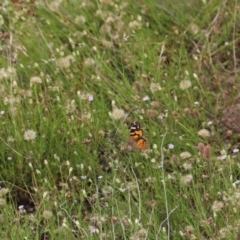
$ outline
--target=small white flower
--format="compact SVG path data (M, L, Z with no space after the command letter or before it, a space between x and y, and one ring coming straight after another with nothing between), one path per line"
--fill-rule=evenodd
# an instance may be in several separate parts
M144 98L143 96L143 101L148 101L150 99L149 96L145 96Z
M54 214L50 211L47 210L43 211L43 217L45 220L49 220L53 215Z
M192 85L191 81L189 80L184 80L180 82L180 89L185 90L191 87Z
M184 163L183 166L184 169L187 170L191 170L192 168L192 164L190 163Z
M7 71L3 68L1 68L0 71L0 80L4 79L2 78L7 78L8 76Z
M226 155L227 153L228 152L224 149L223 148L220 152L221 155Z
M210 136L210 132L206 129L202 129L198 131L198 135L202 137L209 137Z
M224 207L224 203L221 201L214 201L212 208L212 211L216 213L217 212L218 212Z
M239 149L233 149L233 153L238 153L239 151Z
M91 67L95 65L96 65L96 61L92 58L87 58L86 60L85 58L84 65L87 67Z
M193 73L193 77L196 79L198 79L198 75L195 73Z
M150 89L152 93L156 92L157 91L161 91L162 89L160 85L156 83L151 83L150 85Z
M165 116L162 112L158 117L158 119L163 120Z
M91 95L88 96L88 101L91 102L94 100L94 97Z
M81 25L86 23L86 18L83 16L77 16L75 19L75 23L77 24L81 24Z
M66 68L70 67L71 63L75 61L75 59L72 55L68 55L68 56L61 58L57 59L56 62L57 66L61 68Z
M240 182L240 180L235 180L237 181L233 182L233 186L235 186L239 184Z
M77 220L74 221L77 227L80 228L80 222Z
M150 161L152 162L150 163L155 163L156 161L155 157L154 159L153 157Z
M181 177L183 178L181 179L184 184L187 185L191 182L192 182L193 178L192 174L189 174Z
M207 124L209 126L213 124L213 121L208 121Z
M37 135L35 131L33 130L27 130L26 132L25 130L24 137L24 138L26 141L30 141L35 139Z
M18 209L20 210L24 209L24 205L19 205Z
M217 157L218 160L222 160L222 161L226 159L227 159L227 155L222 155Z
M30 86L34 85L35 84L41 84L42 83L42 79L41 78L37 76L33 76L32 78L31 76L30 82Z
M98 234L99 233L99 229L94 226L89 226L90 233L93 234Z
M6 195L9 191L9 189L7 188L0 188L0 195L1 197Z
M135 20L129 23L129 25L130 29L137 30L141 28L141 23Z
M49 195L48 191L44 191L43 194L43 199L44 199Z
M189 152L185 151L184 153L183 151L180 155L180 156L182 159L186 159L191 157L191 154Z
M173 149L174 147L174 145L172 144L168 144L168 149Z
M109 113L110 117L111 117L116 120L121 119L127 118L126 117L127 115L123 109L120 109L116 107L114 107L112 112Z
M10 135L7 139L7 142L15 142L14 138L11 136Z

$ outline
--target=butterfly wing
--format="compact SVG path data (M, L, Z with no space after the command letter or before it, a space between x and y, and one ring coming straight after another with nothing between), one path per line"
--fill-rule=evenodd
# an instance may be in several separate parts
M136 122L132 124L131 123L130 132L130 139L134 146L139 149L142 150L146 149L147 145L147 142L145 138L143 138L143 130L141 128L140 123Z

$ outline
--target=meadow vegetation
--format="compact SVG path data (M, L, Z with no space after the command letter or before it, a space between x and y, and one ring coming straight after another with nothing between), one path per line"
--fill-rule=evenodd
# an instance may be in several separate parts
M216 0L165 1L157 0L140 1L100 0L48 0L2 0L0 4L0 120L0 239L96 239L137 240L150 239L240 239L240 198L239 125L239 113L240 6L238 1ZM129 148L129 126L135 122L140 123L148 144L146 149Z

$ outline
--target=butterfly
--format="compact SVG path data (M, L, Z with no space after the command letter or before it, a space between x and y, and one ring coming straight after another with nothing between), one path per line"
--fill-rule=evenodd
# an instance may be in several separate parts
M143 139L143 130L142 130L139 122L134 122L136 123L132 123L130 127L130 141L134 147L140 150L145 150L147 146L147 141L144 137Z

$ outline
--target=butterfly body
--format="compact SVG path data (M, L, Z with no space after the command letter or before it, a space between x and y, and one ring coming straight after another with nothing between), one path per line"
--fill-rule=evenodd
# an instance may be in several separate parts
M134 147L140 150L145 150L147 146L147 141L143 136L143 131L141 127L139 122L134 122L136 123L132 123L130 127L130 140Z

